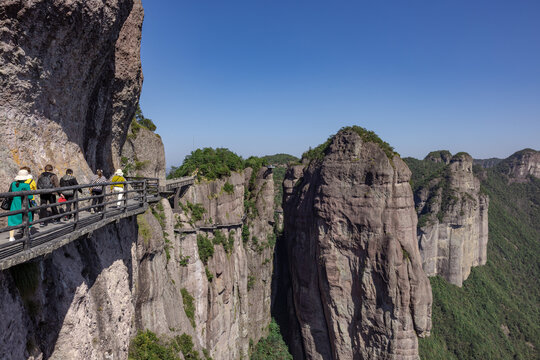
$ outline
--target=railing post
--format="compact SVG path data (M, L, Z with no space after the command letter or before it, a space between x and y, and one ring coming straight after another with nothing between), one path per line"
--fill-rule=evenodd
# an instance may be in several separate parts
M96 208L101 209L101 218L104 220L107 207L106 205L102 205L106 202L106 194L107 186L103 185L102 186L102 190L101 194L99 199L98 197L98 204L101 204L101 207L99 206Z
M23 205L24 211L22 215L23 215L23 219L22 220L24 224L23 233L23 239L25 239L24 245L23 248L25 250L29 249L31 244L29 219L29 213L28 215L29 207L29 201L28 196L21 196L21 198Z
M125 182L123 190L124 192L124 213L127 213L128 205L128 184L126 183Z
M143 207L147 202L147 184L148 180L146 178L143 183L143 192L142 197Z
M73 200L75 201L73 204L73 210L75 211L74 216L74 229L77 229L79 221L79 194L78 190L74 190L74 196Z

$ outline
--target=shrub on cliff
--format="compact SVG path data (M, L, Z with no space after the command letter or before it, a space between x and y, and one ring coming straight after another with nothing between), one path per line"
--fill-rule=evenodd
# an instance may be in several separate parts
M281 334L279 326L273 318L269 326L269 333L267 337L260 340L255 347L250 359L253 360L284 360L288 359L292 360L292 356L289 352L287 346L284 341Z
M173 167L167 178L175 178L189 176L196 173L199 180L203 178L210 180L214 180L226 176L230 176L232 171L241 171L244 167L244 163L241 157L225 148L203 148L194 151L184 159L183 164L179 167Z
M384 141L374 132L366 129L359 126L353 125L354 126L344 127L339 130L338 133L329 137L323 144L321 144L314 149L310 149L302 154L302 159L305 159L309 161L316 160L322 160L326 154L328 148L332 142L336 135L347 131L351 131L357 133L361 137L362 141L367 142L374 143L378 145L385 153L390 160L393 156L397 154L392 147L388 143Z
M157 335L149 330L144 331L139 331L135 338L132 339L129 349L128 360L154 360L158 359L163 360L180 360L171 345L160 340Z

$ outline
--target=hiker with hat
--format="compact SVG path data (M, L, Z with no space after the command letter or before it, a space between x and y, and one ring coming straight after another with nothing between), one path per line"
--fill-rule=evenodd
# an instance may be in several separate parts
M117 203L117 207L120 207L122 204L121 200L123 199L124 186L123 182L127 181L126 180L123 176L124 175L122 169L117 169L113 177L111 178L111 182L116 183L118 184L115 184L111 185L111 190L114 192L118 194Z
M31 179L31 175L29 174L27 170L21 169L18 173L14 180L10 185L9 192L31 191L30 184L24 183L29 179ZM14 196L11 201L10 211L17 211L23 209L23 199L21 196ZM23 213L8 216L8 226L17 226L22 224L23 218ZM15 241L15 230L10 230L10 236L9 241ZM28 195L28 196L24 198L24 201L27 201L27 208L31 207L30 206L29 202L32 195ZM28 211L29 222L33 222L32 212Z
M38 189L53 189L59 187L59 181L57 175L53 173L53 166L49 164L45 166L45 171L39 176L37 184ZM52 204L56 204L56 194L52 192L45 194L40 194L40 205ZM39 217L42 219L48 217L48 213L47 208L41 208ZM58 210L56 206L51 206L51 211L53 216L59 214ZM47 222L41 222L40 225L42 227L47 225ZM58 219L52 220L55 222L60 222L60 218L56 218Z

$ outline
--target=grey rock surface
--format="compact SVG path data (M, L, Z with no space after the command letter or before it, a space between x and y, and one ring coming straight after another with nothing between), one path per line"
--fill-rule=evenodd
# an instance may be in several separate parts
M0 346L3 358L16 359L36 358L57 359L126 359L131 332L131 321L135 314L132 299L133 286L132 277L133 264L131 254L137 236L136 219L126 219L98 230L91 235L71 243L43 258L13 267L0 273L0 312L2 319L0 326L2 333L11 335L0 337Z
M532 149L525 149L515 153L508 158L502 161L499 165L509 177L510 182L527 182L530 175L540 179L540 152Z
M292 287L290 297L295 317L291 324L292 329L297 325L301 332L290 337L294 358L319 359L418 359L418 347L417 336L428 336L431 328L431 287L421 265L421 259L416 238L416 217L412 192L409 184L410 172L398 155L390 159L376 143L363 142L357 132L341 131L334 137L324 160L311 162L308 167L294 166L289 169L284 182L284 210L285 224L284 233Z
M124 173L130 176L157 178L164 184L166 175L165 170L166 166L164 146L160 136L142 126L135 134L130 125L127 138L122 148L120 162L121 166L124 170Z
M36 175L47 164L52 164L61 174L67 167L72 168L80 179L88 179L91 169L103 168L108 176L119 163L118 156L136 105L142 82L139 52L143 12L140 0L126 0L94 1L79 0L29 1L7 0L0 3L0 128L3 134L5 152L1 153L2 167L0 182L5 183L12 179L13 174L3 174L24 165L30 166Z
M415 193L416 207L419 217L418 239L424 270L428 276L440 275L453 284L462 286L463 281L467 279L473 266L483 265L487 262L488 218L489 197L480 192L480 180L472 173L473 160L467 153L460 153L452 157L451 161L442 171L442 175L431 179L426 185L419 188Z

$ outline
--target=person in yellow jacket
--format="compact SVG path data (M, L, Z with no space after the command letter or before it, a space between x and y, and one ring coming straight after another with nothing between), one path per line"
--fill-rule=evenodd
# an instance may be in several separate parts
M122 204L123 195L124 191L124 186L123 182L127 181L126 180L123 176L124 175L122 169L117 169L113 177L111 178L111 182L118 183L120 184L117 184L111 185L111 190L116 193L118 194L117 203L117 207L120 207Z

